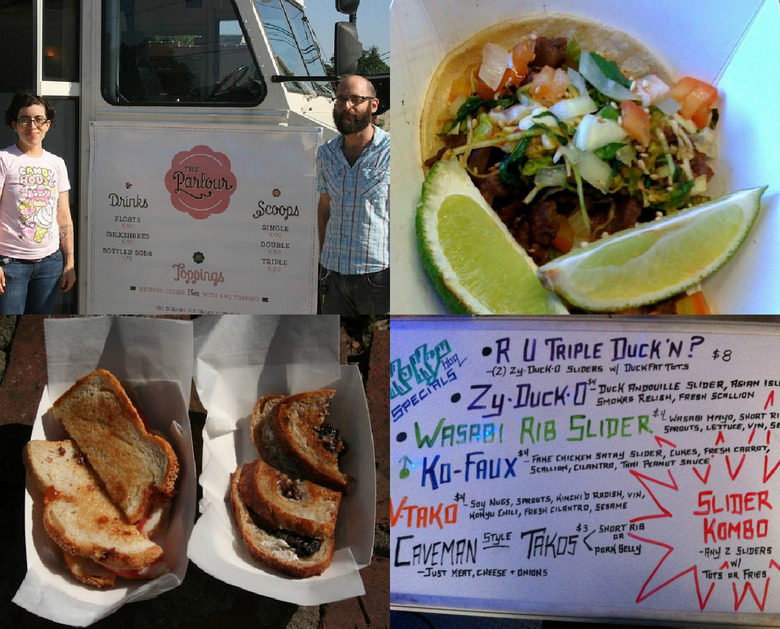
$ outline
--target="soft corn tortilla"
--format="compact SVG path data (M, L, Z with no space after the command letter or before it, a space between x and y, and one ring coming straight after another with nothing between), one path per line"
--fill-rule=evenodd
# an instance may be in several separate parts
M534 15L502 22L477 33L446 56L435 71L428 88L421 118L420 138L423 161L430 158L444 145L437 135L442 131L442 121L448 117L450 87L455 79L460 78L468 67L481 63L483 46L489 42L502 46L509 50L524 38L533 35L551 38L565 37L570 41L574 38L584 50L597 53L606 59L615 61L629 77L640 77L652 72L671 84L674 74L670 67L656 54L640 41L625 33L591 20L566 14L551 13Z

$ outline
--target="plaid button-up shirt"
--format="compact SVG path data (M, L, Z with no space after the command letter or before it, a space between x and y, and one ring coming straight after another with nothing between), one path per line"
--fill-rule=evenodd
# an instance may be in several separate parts
M328 194L330 199L330 213L320 260L324 268L344 274L365 274L380 271L389 266L389 189L390 135L375 125L373 140L351 167L342 151L343 136L338 136L320 147L317 154L318 174L318 192Z

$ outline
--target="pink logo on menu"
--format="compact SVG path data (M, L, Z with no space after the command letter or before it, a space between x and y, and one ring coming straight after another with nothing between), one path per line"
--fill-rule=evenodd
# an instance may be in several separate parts
M171 196L171 202L176 209L198 219L205 219L212 215L224 212L229 205L231 196L237 187L236 178L231 169L231 163L227 156L204 145L198 145L187 151L180 152L173 158L170 169L165 175L165 185Z

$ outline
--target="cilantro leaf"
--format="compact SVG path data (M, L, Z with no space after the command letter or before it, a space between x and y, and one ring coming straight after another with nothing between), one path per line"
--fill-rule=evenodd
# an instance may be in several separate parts
M630 88L631 82L623 75L618 66L614 61L608 61L593 51L591 55L593 59L599 68L606 77L614 81L627 88Z

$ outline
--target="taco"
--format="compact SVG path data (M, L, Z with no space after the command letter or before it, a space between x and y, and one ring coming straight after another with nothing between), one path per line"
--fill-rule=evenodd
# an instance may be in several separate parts
M542 265L578 245L708 200L707 186L714 173L709 162L717 156L717 89L690 76L678 80L670 66L645 44L627 34L583 18L560 14L542 14L498 24L478 33L447 55L435 72L427 92L420 124L421 152L427 169L437 160L457 161L467 170L481 194L537 265ZM672 303L652 306L649 311L673 312Z

